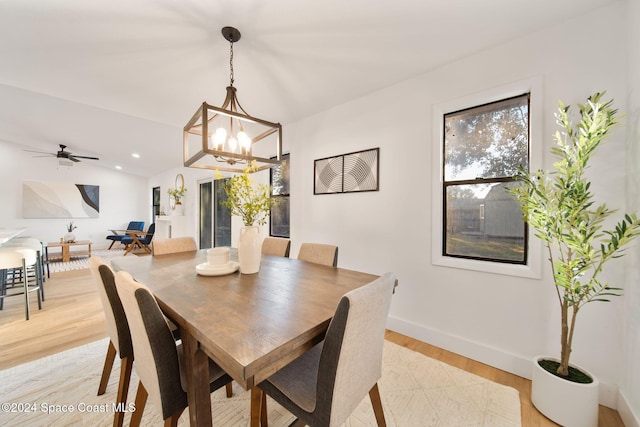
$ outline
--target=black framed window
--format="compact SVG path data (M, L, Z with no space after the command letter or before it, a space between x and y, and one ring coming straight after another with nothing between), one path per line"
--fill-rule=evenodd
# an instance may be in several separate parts
M152 190L152 218L154 218L159 215L160 215L161 210L160 199L160 187L153 187Z
M447 256L526 265L527 259L527 230L519 203L508 191L515 184L514 176L520 166L529 168L529 107L530 97L528 93L522 95L444 114L443 169L443 255Z
M275 166L270 169L270 175L271 197L279 201L271 208L270 217L270 236L290 238L290 155L285 153L282 157L283 161L281 165Z

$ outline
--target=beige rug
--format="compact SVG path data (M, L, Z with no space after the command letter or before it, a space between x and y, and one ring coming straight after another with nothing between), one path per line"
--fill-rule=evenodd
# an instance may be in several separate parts
M385 342L383 376L379 385L388 426L436 426L440 427L461 426L521 426L519 394L517 390L490 381L437 361L392 343ZM0 392L2 407L0 411L0 426L107 426L112 424L111 402L115 400L119 368L119 358L115 363L106 395L96 396L97 389L108 341L102 340L0 372ZM234 397L227 399L222 388L211 395L213 423L218 426L247 426L249 422L250 396L234 382ZM369 398L367 396L346 423L348 427L376 425ZM288 425L294 418L269 398L269 424L274 427ZM148 401L143 418L143 425L163 425L152 403ZM137 383L134 369L128 401L133 402ZM180 426L187 426L189 422L187 409L180 419ZM128 413L124 420L127 426L130 417Z

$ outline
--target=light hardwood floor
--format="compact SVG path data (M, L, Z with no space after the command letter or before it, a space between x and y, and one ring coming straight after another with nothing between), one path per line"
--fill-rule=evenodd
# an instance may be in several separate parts
M43 304L43 309L39 311L33 299L31 320L25 322L23 302L20 297L6 299L4 310L0 311L0 370L4 369L103 338L107 336L101 304L89 270L87 269L53 274L45 283L46 300ZM501 384L513 387L519 391L520 395L523 427L556 426L533 407L530 394L530 381L475 361L388 330L386 339L451 365ZM599 416L599 427L625 427L617 411L601 406Z

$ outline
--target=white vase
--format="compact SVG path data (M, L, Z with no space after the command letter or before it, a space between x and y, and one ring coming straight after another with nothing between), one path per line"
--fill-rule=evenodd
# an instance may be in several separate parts
M173 213L174 211L173 215L177 216L181 216L184 215L184 205L180 202L176 202L176 203Z
M253 274L258 272L260 267L261 253L261 247L260 230L258 226L245 226L240 229L240 233L238 245L239 269L242 274Z
M65 243L75 242L76 239L74 234L71 232L69 232L64 235L63 239Z
M559 377L548 372L537 363L540 359L560 361L556 358L540 356L533 359L532 391L531 399L534 405L540 412L553 421L565 427L598 427L599 381L589 372L578 366L571 364L571 366L589 375L594 381L589 384L584 384L572 382Z

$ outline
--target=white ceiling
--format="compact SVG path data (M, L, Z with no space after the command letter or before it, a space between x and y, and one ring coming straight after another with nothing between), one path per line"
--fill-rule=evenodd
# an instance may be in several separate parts
M243 38L234 45L235 84L241 104L249 114L284 125L326 109L418 75L465 56L598 8L613 0L353 0L120 0L98 1L76 0L0 0L0 140L54 152L60 142L77 154L99 155L101 166L121 164L126 172L149 176L182 164L182 127L203 101L220 106L229 82L229 44L220 34L221 27L229 25L240 29ZM143 156L137 162L129 156L135 150Z

